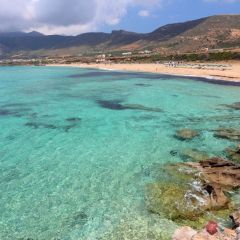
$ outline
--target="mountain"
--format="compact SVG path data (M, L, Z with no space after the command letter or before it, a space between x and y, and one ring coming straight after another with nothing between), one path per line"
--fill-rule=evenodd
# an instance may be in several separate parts
M215 48L236 47L240 47L240 15L218 15L180 23L169 24L161 27L150 33L142 34L121 30L108 33L97 32L95 33L86 33L75 36L45 35L37 32L24 33L20 32L4 33L0 33L0 55L7 54L16 54L20 52L25 54L46 55L59 55L63 54L74 55L85 52L130 50L134 50L150 48L159 49L166 52L190 52L197 51L203 48Z

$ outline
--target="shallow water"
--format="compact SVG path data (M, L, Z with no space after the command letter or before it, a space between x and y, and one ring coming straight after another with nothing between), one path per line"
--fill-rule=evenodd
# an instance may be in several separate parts
M223 156L223 149L236 143L213 137L213 130L219 127L239 128L240 112L231 110L222 105L240 101L240 87L218 85L186 78L147 74L102 71L86 69L46 67L0 67L0 124L1 128L0 155L0 239L74 239L94 240L99 239L155 239L154 236L163 236L170 233L175 228L175 224L147 211L144 202L145 184L154 180L151 175L151 170L155 164L183 161L178 154L171 154L170 151L177 153L185 149L194 148L208 152L209 154ZM188 127L201 131L201 136L189 142L180 141L173 137L176 130Z

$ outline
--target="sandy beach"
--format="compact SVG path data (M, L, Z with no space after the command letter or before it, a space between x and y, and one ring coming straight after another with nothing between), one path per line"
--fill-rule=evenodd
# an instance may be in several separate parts
M240 62L222 62L220 63L203 63L199 64L195 63L186 63L182 65L176 66L171 66L164 64L157 64L153 63L149 64L140 64L136 63L118 64L111 63L111 64L100 63L82 64L78 63L72 64L53 64L49 66L68 66L86 68L93 68L111 70L131 71L144 72L175 75L186 76L191 76L208 78L213 79L236 82L240 82Z

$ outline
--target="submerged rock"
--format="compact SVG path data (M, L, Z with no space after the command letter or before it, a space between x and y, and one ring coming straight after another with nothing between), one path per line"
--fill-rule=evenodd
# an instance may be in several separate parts
M25 126L30 127L36 129L40 128L53 129L57 129L58 127L52 124L45 123L33 122L29 122L25 123Z
M182 140L191 140L196 137L200 135L199 134L196 130L188 129L181 129L177 131L175 135L176 138Z
M88 217L86 213L82 211L78 211L80 212L77 212L67 220L67 224L71 227L77 227L75 226L79 227L80 225L80 227L86 224L88 220Z
M67 118L66 120L67 122L76 123L81 121L82 119L77 117L73 117L71 118Z
M204 160L209 158L209 156L206 152L197 150L198 149L186 149L188 150L184 150L180 155L181 158L183 159L187 159L187 160L189 159L193 161L199 161Z
M120 102L122 101L116 100L97 100L98 105L99 105L103 108L105 108L113 110L136 110L147 111L156 112L160 112L163 111L159 108L152 107L148 107L138 104L124 104Z
M240 146L235 147L237 148L228 148L225 150L227 154L227 155L229 158L230 159L235 162L240 164Z
M231 140L240 141L240 131L239 129L225 128L219 128L221 129L217 129L214 135L214 137L223 139L227 139Z
M232 104L224 104L223 106L236 110L240 110L240 102L236 102Z

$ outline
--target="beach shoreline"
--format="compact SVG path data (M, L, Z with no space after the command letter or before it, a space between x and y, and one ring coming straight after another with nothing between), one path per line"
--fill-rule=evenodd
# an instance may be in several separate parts
M137 63L128 64L102 63L94 63L86 64L82 63L66 64L50 64L47 66L66 67L70 67L89 68L105 70L117 71L140 72L150 73L179 76L201 78L205 78L211 80L216 80L225 82L240 83L240 62L231 62L227 63L220 63L230 66L227 68L220 68L212 69L214 68L206 69L193 68L186 66L187 67L178 66L176 67L162 64L152 63L147 64ZM214 63L205 63L205 65L209 64L210 65Z

